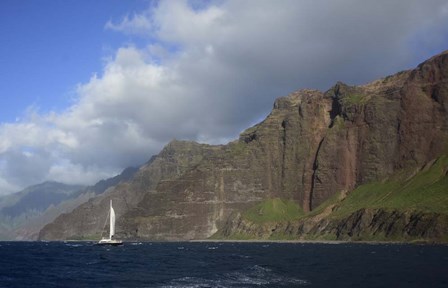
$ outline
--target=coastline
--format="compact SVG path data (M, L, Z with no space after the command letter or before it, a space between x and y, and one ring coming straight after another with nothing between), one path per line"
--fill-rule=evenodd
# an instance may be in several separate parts
M292 244L324 244L328 245L349 244L360 244L381 245L385 245L389 244L394 245L398 245L402 244L409 245L442 245L447 246L448 242L441 242L425 240L403 241L370 241L330 240L306 240L296 239L292 240L254 239L249 239L245 240L239 239L202 239L180 240L160 240L138 239L123 240L123 244L130 243L139 243L137 242L146 243L192 243L269 243ZM82 240L73 239L71 240L0 240L0 242L62 242L66 243L77 242L97 242L97 240L82 239Z
M235 240L229 239L205 239L201 240L190 240L187 242L198 243L274 243L297 244L331 244L335 245L342 244L413 244L408 242L386 241L355 241L333 240L281 240L259 239L243 240L233 239Z

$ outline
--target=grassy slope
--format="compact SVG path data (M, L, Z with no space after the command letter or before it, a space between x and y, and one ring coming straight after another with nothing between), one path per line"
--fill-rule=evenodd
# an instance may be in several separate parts
M409 179L405 179L406 172L398 173L389 179L383 182L375 182L360 186L349 194L338 206L340 206L331 215L335 217L343 217L354 212L359 209L366 208L378 208L403 210L414 210L426 212L431 212L444 214L448 214L448 178L447 174L448 168L448 156L442 156L436 160L433 164L419 172Z
M404 211L417 211L439 213L448 215L448 155L440 157L435 161L413 175L411 171L402 171L382 182L374 182L360 186L349 194L345 198L339 193L330 198L321 205L309 213L305 214L297 204L291 200L284 200L277 198L266 200L248 210L243 214L243 218L255 224L261 225L265 223L293 221L315 216L321 213L332 204L335 207L328 217L343 218L348 216L359 209L368 208L377 208ZM277 234L270 235L270 239L289 239L292 235ZM233 235L229 238L238 239L252 239L255 235Z
M275 198L266 200L246 211L243 215L244 218L254 223L258 224L268 222L289 221L298 219L305 214L303 211L294 201L290 200L283 200L279 198Z

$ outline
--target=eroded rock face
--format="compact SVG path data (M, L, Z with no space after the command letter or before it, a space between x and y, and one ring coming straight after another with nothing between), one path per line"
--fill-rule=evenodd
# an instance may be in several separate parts
M40 232L41 239L65 239L77 236L81 238L99 234L105 220L109 197L114 199L117 217L117 232L120 237L132 239L195 239L209 237L242 211L267 198L293 199L306 211L310 211L339 191L352 189L358 185L383 178L404 167L419 167L447 150L448 136L448 53L444 52L418 66L415 70L405 71L373 82L363 86L349 86L339 82L325 93L314 90L302 90L276 100L271 114L262 122L242 133L237 141L224 145L214 146L182 141L172 141L150 162L141 168L131 181L119 185L104 194L75 209L71 214L63 215Z
M239 215L229 218L224 227L220 232L220 237L224 238L242 235L250 239L292 239L311 240L315 239L326 240L359 241L357 240L386 241L404 241L421 240L439 242L446 242L448 233L448 215L417 211L403 211L379 209L361 209L346 217L340 218L327 218L313 217L302 220L289 222L269 223L265 223L261 225L257 225L246 220Z

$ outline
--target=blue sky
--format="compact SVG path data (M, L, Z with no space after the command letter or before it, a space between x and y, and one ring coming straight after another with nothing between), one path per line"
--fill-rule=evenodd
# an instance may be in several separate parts
M51 180L68 183L89 184L118 173L128 166L144 163L173 138L193 140L208 143L225 143L236 138L241 131L264 118L270 110L275 99L302 88L328 89L338 81L354 84L362 84L399 71L412 68L429 57L448 48L448 0L384 0L370 1L348 0L245 0L168 0L164 1L128 0L42 0L38 1L2 0L0 4L0 178L0 195L17 191L29 185Z
M50 0L29 1L21 0L1 0L0 6L0 78L2 83L0 87L1 103L2 110L0 116L0 122L12 121L21 116L30 105L36 106L44 112L52 110L60 111L72 104L73 91L77 84L88 81L92 74L101 72L104 58L112 55L116 49L125 43L137 40L132 37L104 29L104 25L110 20L121 19L126 12L130 14L140 11L148 6L148 1L108 0L83 1L71 0L58 1Z

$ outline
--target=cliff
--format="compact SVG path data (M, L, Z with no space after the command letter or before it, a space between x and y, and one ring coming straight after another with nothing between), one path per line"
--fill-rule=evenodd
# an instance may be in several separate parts
M231 237L242 233L250 238L263 237L277 237L272 233L258 232L264 229L274 229L280 236L301 238L304 234L331 238L335 235L353 235L354 229L364 230L361 224L343 225L339 223L368 223L357 219L390 218L385 213L405 213L403 224L418 228L422 220L431 216L413 217L423 211L418 205L410 212L402 207L392 207L383 214L382 206L370 211L367 204L359 208L359 215L341 214L339 218L331 218L332 210L327 202L338 195L347 195L337 201L342 201L357 191L360 185L385 181L395 175L401 174L413 177L427 164L448 151L448 52L444 52L421 64L415 69L398 73L362 86L350 86L340 82L324 93L316 90L302 90L276 100L272 111L264 121L241 133L239 139L226 145L214 146L182 141L172 141L156 156L139 170L130 181L118 185L75 209L72 213L62 215L39 232L42 239L98 238L105 221L108 199L114 199L117 217L117 237L132 239L181 240L215 237ZM270 208L282 203L294 217L281 217L258 223L254 218L243 216L264 203ZM446 209L434 213L439 237L444 228ZM293 228L303 232L288 233Z
M334 195L310 213L297 213L297 207L279 199L267 200L247 211L233 215L213 238L248 239L270 239L335 240L416 241L448 242L448 189L448 156L442 156L422 167L400 171L382 181L361 185L349 193L342 191Z

